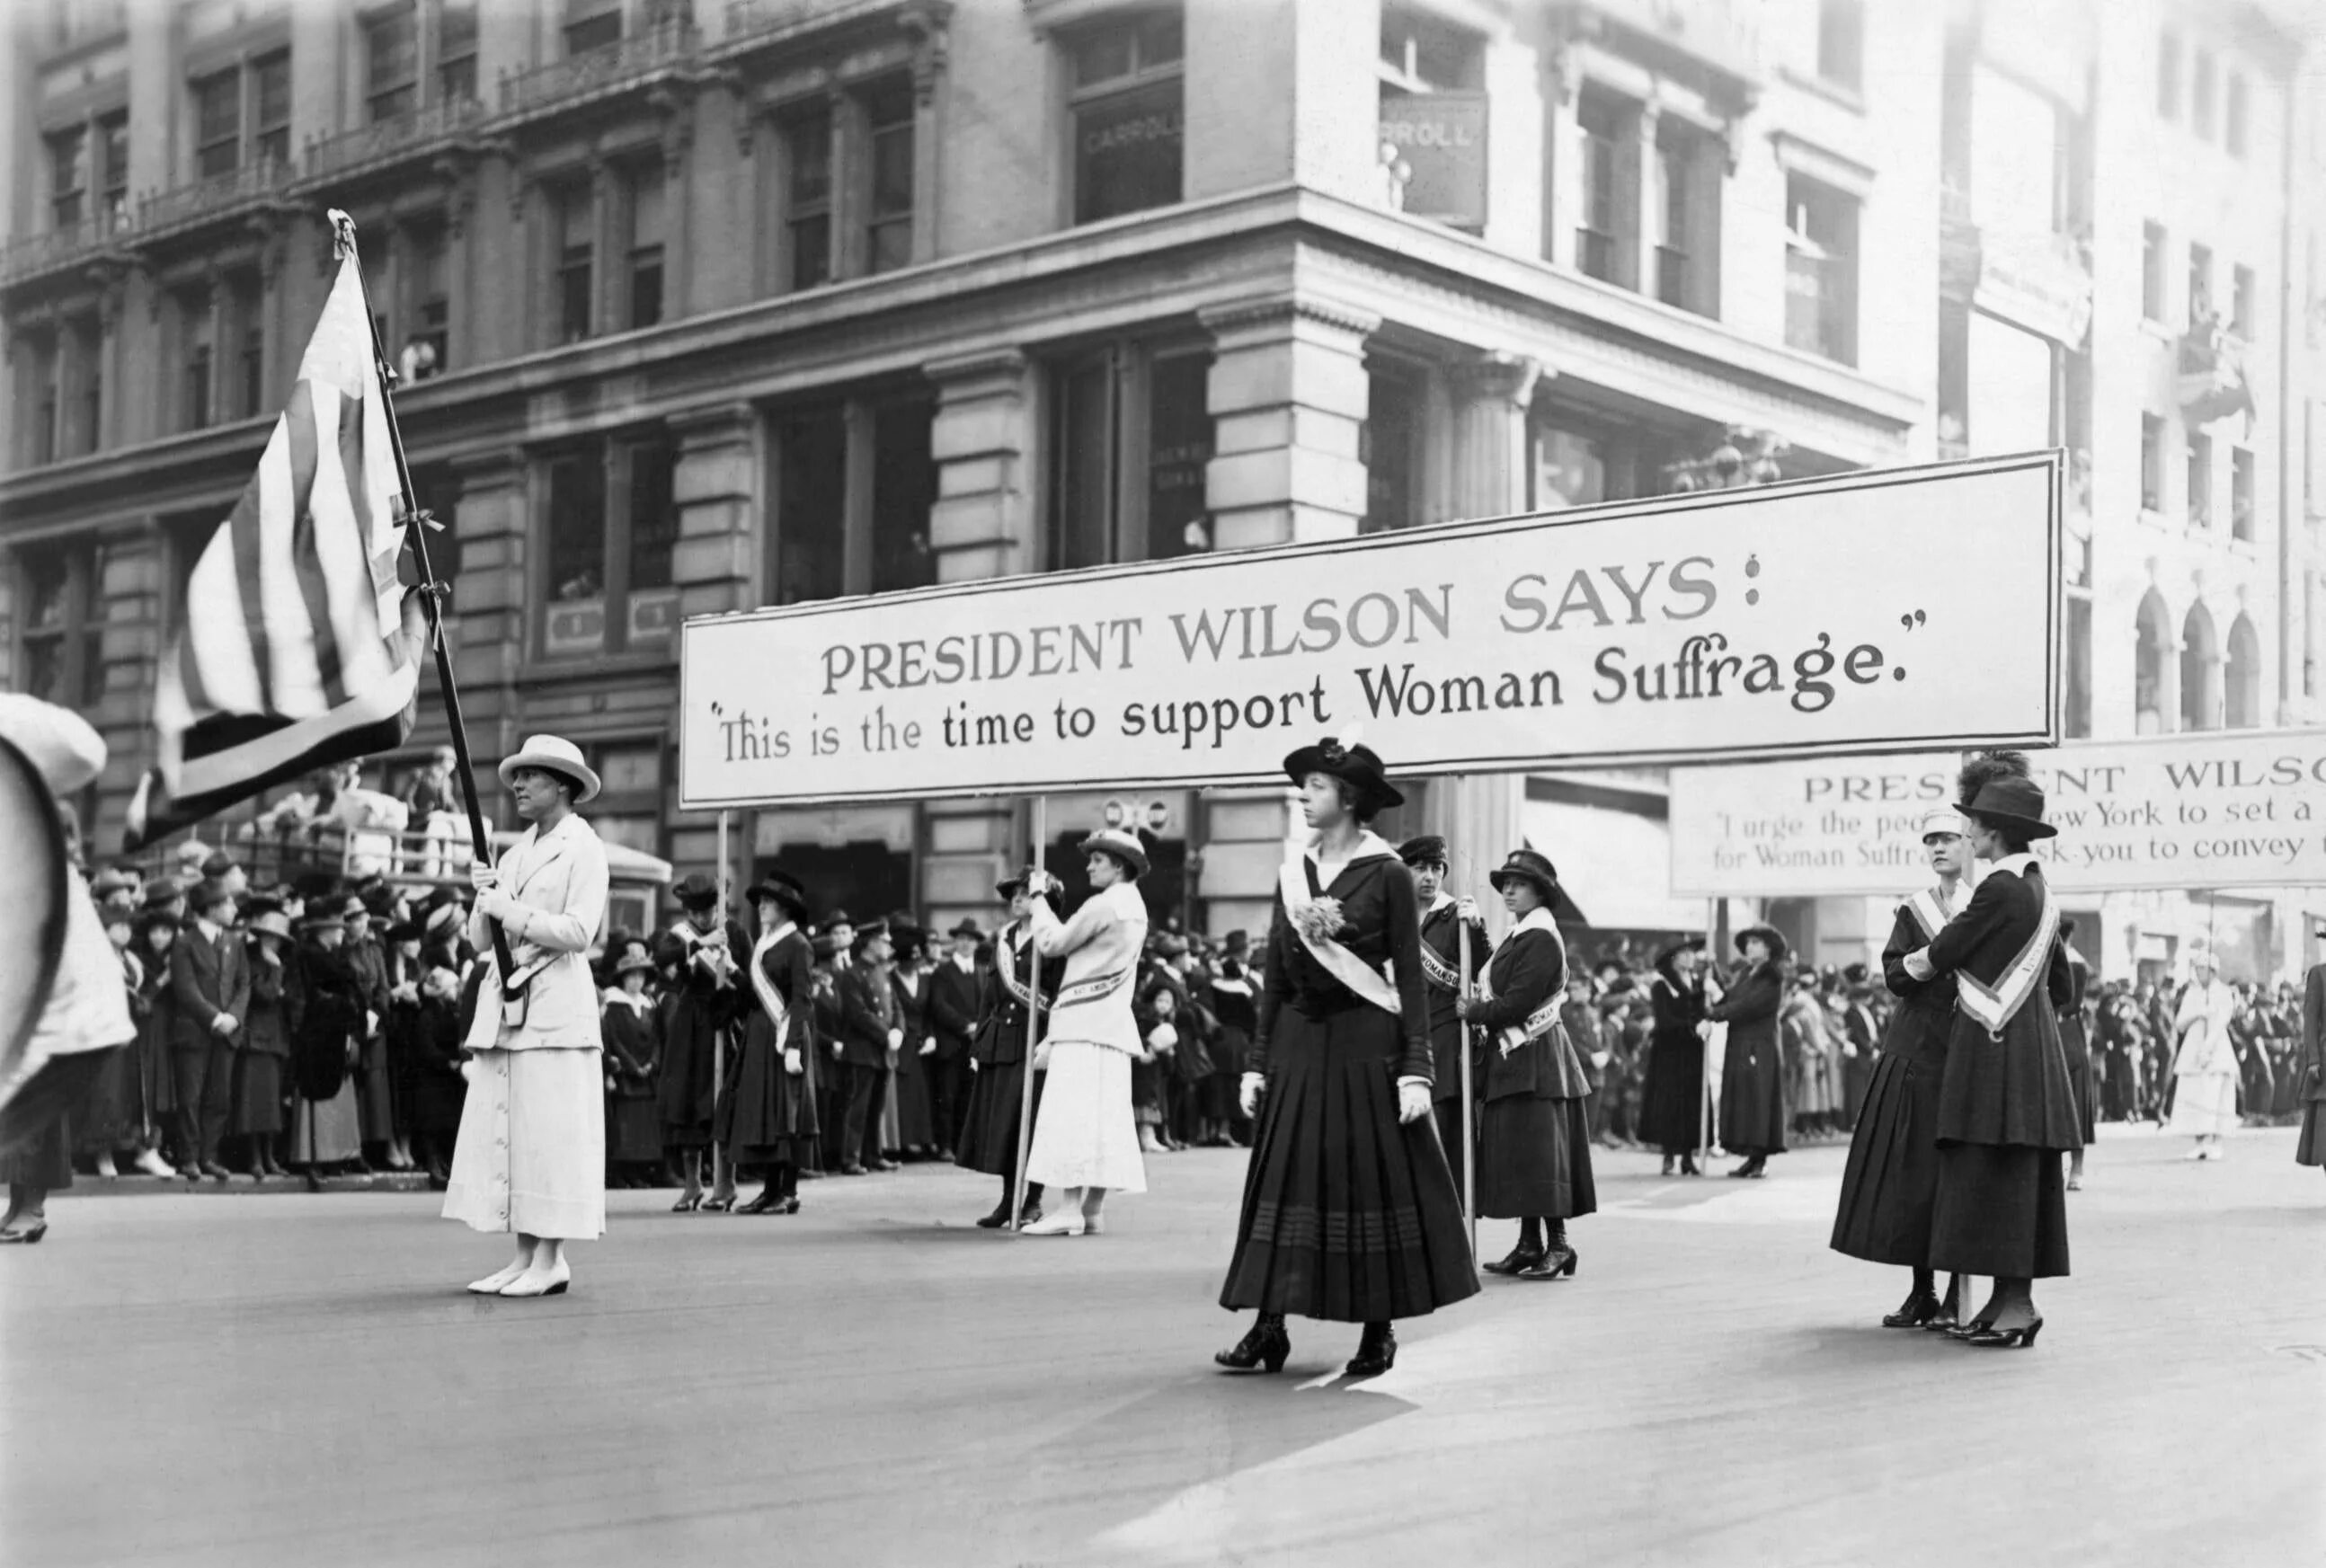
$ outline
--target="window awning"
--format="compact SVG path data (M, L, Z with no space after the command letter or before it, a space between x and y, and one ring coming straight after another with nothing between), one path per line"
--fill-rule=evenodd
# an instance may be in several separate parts
M1549 857L1558 870L1562 887L1588 927L1605 930L1697 931L1705 926L1707 907L1700 901L1675 899L1670 895L1670 858L1669 826L1664 821L1638 813L1579 803L1529 799L1521 806L1521 826L1530 846Z

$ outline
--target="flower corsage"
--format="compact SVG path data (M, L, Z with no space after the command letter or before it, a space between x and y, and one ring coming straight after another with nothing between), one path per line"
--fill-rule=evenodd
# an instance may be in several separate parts
M1334 941L1345 925L1343 905L1338 899L1321 895L1289 912L1296 928L1307 942L1319 944Z

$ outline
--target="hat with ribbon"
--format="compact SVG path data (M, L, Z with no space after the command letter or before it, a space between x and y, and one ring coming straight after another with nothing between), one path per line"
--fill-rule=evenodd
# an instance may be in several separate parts
M779 870L770 869L762 875L746 892L746 900L754 905L763 901L772 901L789 914L795 922L805 920L809 909L805 887L795 878Z
M1339 737L1331 737L1288 754L1284 761L1285 772L1297 785L1319 773L1350 784L1354 793L1354 811L1363 817L1401 804L1405 797L1387 780L1385 764L1374 751L1357 741L1358 727L1350 725Z
M1521 849L1511 851L1503 866L1489 874L1489 882L1498 891L1503 890L1511 881L1521 881L1533 886L1546 903L1554 895L1558 881L1557 870L1548 858L1531 849Z
M1149 858L1136 834L1125 830L1110 828L1101 830L1085 837L1077 847L1084 854L1105 853L1121 861L1132 879L1145 876L1150 868Z
M533 768L562 775L575 784L574 805L583 804L594 798L602 787L598 775L589 767L577 746L561 737L538 735L527 738L518 752L500 761L498 773L505 786L511 784L515 774L522 768Z

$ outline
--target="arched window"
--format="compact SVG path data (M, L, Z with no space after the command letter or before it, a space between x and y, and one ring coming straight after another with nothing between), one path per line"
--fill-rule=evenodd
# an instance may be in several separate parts
M2183 623L2180 664L2182 730L2207 730L2220 728L2222 707L2219 693L2220 665L2219 641L2212 617L2201 603L2192 605Z
M2232 728L2259 728L2261 721L2261 652L2257 636L2248 617L2240 612L2228 636L2227 665L2224 673L2224 715L2226 727Z
M2160 593L2152 587L2140 604L2136 623L2135 703L2135 734L2145 735L2166 733L2171 727L2166 694L2166 679L2173 644L2170 614Z

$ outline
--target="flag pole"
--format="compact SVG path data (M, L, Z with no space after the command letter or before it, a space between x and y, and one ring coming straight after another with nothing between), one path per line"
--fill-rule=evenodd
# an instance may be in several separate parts
M1031 904L1040 895L1028 891L1028 1013L1012 1204L1008 1228L1013 1231L1020 1229L1028 1185L1027 1167L1034 1115L1035 1055L1038 1048L1041 1003L1041 953L1032 941ZM1032 808L1030 867L1043 869L1047 826L1047 795L1036 794ZM998 946L997 961L1005 965L1012 961L1005 941Z
M370 309L352 218L335 208L328 212L338 255L356 262L358 289L362 292L385 418L399 488L400 509L421 580L419 589L432 644L476 861L488 868L494 863L476 782L449 649L443 633L440 596L447 588L435 580L426 538L433 519L418 508L393 401L395 371L386 356L377 317ZM504 986L514 970L506 934L498 922L487 923L494 958Z

